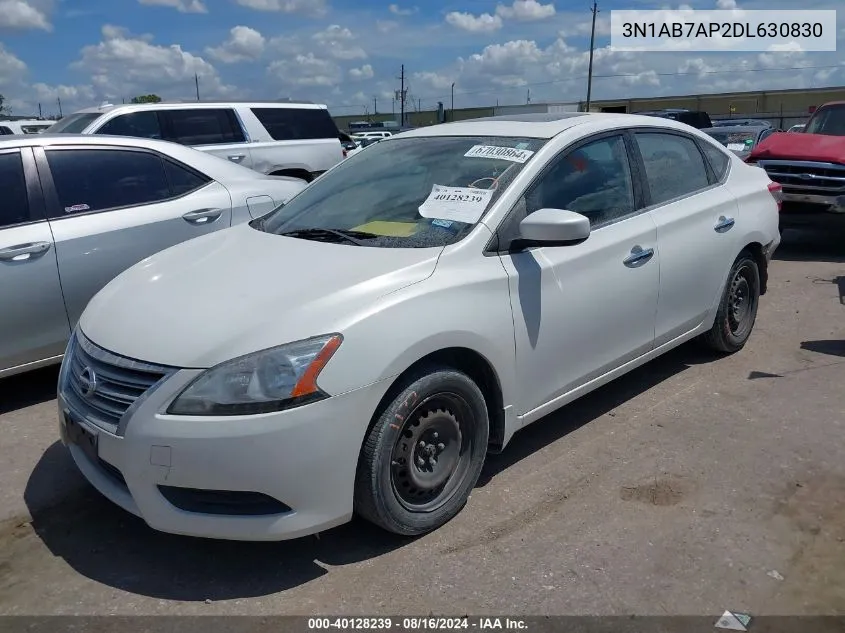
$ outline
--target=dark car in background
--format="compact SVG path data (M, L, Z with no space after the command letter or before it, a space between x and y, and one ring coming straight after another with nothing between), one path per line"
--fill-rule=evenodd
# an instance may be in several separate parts
M727 119L717 120L713 121L713 127L741 127L752 126L757 127L757 126L770 128L774 127L769 121L760 119L749 119L731 118Z
M662 110L645 111L634 113L641 115L658 117L671 119L691 126L698 129L711 128L713 124L707 112L682 109L666 109Z
M726 126L709 128L701 130L716 140L744 160L759 143L773 133L779 131L769 125L748 125L744 126Z

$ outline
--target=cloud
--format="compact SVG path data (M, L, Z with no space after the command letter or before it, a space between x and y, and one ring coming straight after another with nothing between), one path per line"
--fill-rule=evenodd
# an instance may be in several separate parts
M717 0L716 4L718 9L725 10L731 10L737 8L737 4L736 0Z
M285 85L308 87L332 87L338 84L342 76L342 70L335 62L315 57L314 53L296 55L293 59L274 61L268 68L268 73Z
M412 15L418 13L419 8L415 6L411 8L407 9L402 9L396 4L390 4L388 8L390 12L395 15L403 16L407 16Z
M24 0L0 0L0 29L21 30L38 29L48 31L52 31L52 26L49 21L45 11Z
M347 72L352 79L357 81L370 79L374 77L374 72L372 66L368 64L366 64L359 68L352 68Z
M70 65L73 70L88 72L97 94L112 99L129 98L139 93L153 93L181 98L193 94L195 73L199 79L201 94L206 98L223 98L234 93L235 89L222 83L216 69L207 61L182 49L177 43L166 46L153 44L153 37L148 35L133 36L125 28L105 24L101 29L102 41L95 45L86 46L81 50L79 60Z
M265 48L265 39L260 32L245 26L236 26L231 29L229 38L223 43L216 47L207 47L205 51L207 55L221 62L228 64L242 62L255 61L261 57Z
M202 0L137 0L142 5L167 7L175 9L181 13L207 13L207 8Z
M320 49L336 59L344 60L363 59L367 57L367 53L359 45L355 43L356 39L355 35L348 29L335 24L329 26L323 31L318 32L312 35L312 39L319 45Z
M395 21L389 20L376 20L376 29L381 33L388 33L395 30L399 27L399 23Z
M274 12L278 12L290 14L300 14L308 16L317 17L325 15L328 11L326 0L235 0L239 5L259 11Z
M486 13L476 16L468 13L455 11L447 14L445 19L447 23L457 28L473 33L491 33L502 28L503 22L501 16Z
M512 19L522 21L534 21L543 20L555 15L556 11L554 5L550 3L545 5L541 4L536 0L515 0L511 6L498 5L496 9L496 15L506 19Z
M6 50L2 43L0 43L0 86L9 85L20 79L27 71L27 65L12 53Z

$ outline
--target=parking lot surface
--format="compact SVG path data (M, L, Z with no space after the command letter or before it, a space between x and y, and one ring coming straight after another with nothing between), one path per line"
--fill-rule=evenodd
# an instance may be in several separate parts
M359 521L314 537L270 544L211 541L159 534L98 495L79 475L58 439L54 394L56 368L0 381L0 614L485 614L719 614L726 609L762 614L844 614L845 608L845 242L840 235L787 231L771 268L769 284L749 346L734 356L717 359L690 343L519 432L501 456L491 456L464 512L439 531L418 539L399 539Z

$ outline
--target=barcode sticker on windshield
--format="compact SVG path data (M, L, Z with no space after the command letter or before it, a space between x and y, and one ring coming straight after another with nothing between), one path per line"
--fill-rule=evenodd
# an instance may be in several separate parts
M428 197L419 208L420 215L427 218L455 221L469 224L473 224L479 221L492 197L494 190L460 187L450 187L434 184Z
M525 163L534 153L533 151L509 147L475 145L463 156L468 157L475 157L484 158L501 159L519 163Z

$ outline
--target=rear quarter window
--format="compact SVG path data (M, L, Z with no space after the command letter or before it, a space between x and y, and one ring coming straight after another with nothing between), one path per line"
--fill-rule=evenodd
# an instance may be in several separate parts
M251 108L252 112L274 140L297 140L334 139L339 137L339 131L327 110L314 108L305 109L289 108Z

